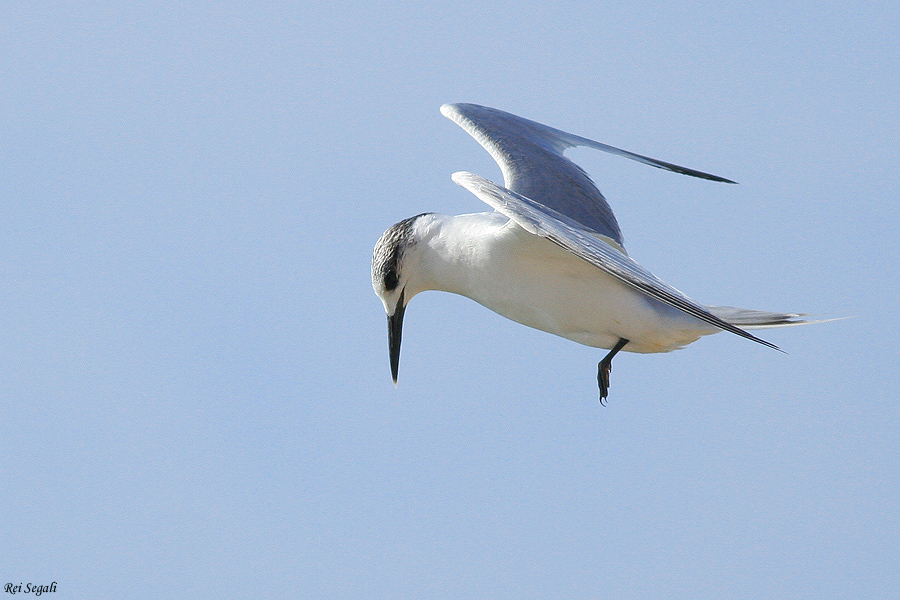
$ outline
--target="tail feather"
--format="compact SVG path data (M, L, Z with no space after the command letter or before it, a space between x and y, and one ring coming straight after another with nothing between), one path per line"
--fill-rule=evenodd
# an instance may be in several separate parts
M782 327L817 323L834 319L814 320L803 319L809 315L802 313L784 313L763 311L724 306L706 306L709 312L729 323L743 329L760 329Z

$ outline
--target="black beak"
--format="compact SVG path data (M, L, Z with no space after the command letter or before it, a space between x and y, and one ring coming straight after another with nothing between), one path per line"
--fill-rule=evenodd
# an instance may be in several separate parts
M397 306L393 315L388 316L388 334L390 361L392 377L394 384L397 384L399 364L402 330L403 318L405 310L404 297L404 291L401 291Z

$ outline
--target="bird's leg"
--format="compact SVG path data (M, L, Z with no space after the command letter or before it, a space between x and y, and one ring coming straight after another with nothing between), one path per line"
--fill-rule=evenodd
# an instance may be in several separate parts
M608 395L609 383L609 378L612 366L612 359L630 340L621 337L619 340L606 356L598 363L598 381L600 397L600 403L603 404Z

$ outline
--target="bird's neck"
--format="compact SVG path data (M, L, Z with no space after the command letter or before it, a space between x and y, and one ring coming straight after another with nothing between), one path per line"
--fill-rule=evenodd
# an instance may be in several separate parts
M508 220L498 213L478 213L457 216L433 215L433 219L424 225L420 240L416 245L417 281L410 281L414 291L438 290L472 297L472 291L485 275L485 268L492 247L493 233L497 233Z

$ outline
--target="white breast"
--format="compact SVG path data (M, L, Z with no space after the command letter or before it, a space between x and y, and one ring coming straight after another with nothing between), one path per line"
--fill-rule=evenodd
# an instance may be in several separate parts
M445 218L439 233L429 242L429 255L424 264L432 273L432 282L426 289L438 289L464 295L509 319L592 347L611 348L621 337L631 341L624 350L646 353L671 351L690 343L702 336L719 330L691 316L648 297L546 239L528 233L496 212Z

